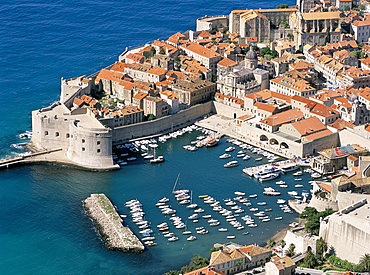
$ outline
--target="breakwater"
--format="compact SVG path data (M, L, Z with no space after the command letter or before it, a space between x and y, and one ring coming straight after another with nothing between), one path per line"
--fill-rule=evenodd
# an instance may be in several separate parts
M88 215L92 220L104 241L107 248L113 250L120 250L124 252L140 252L144 251L144 246L128 227L124 227L122 223L123 221L115 209L115 208L109 199L103 194L93 194L83 201L84 207Z

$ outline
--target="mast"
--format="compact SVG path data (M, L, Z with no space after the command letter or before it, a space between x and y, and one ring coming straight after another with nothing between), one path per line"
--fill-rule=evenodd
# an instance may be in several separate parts
M180 176L180 173L179 173L175 182L172 193L175 193L175 189Z

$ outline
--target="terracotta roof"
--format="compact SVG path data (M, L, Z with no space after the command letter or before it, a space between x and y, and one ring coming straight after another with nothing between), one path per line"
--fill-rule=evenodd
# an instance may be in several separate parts
M357 161L359 158L352 155L351 155L346 158L352 161Z
M231 67L237 65L237 62L236 62L232 60L227 58L223 58L222 60L217 63L217 65L223 66L226 67Z
M124 70L127 65L126 63L118 62L117 62L112 66L111 71L125 72L124 71Z
M331 185L329 184L321 183L317 184L326 191L326 192L331 193Z
M251 117L250 115L241 115L243 116L239 116L237 119L241 120L245 120Z
M296 109L291 109L271 116L267 118L260 121L262 123L266 124L270 126L275 126L284 124L304 118L304 116L303 114L300 110Z
M332 132L328 129L321 131L311 134L305 136L306 139L309 140L313 140L329 135L333 133L334 132Z
M340 11L337 11L333 12L323 12L305 13L301 13L303 19L306 20L315 20L332 19L340 19L340 15L341 13Z
M300 61L296 62L292 64L290 64L291 67L296 70L304 70L313 69L313 64L305 61Z
M298 131L301 136L305 136L310 134L313 133L324 130L326 129L325 125L316 117L314 116L312 117L295 122L291 123L292 126Z
M167 41L171 42L175 44L177 44L179 42L180 38L186 38L185 35L184 35L179 32L178 32L174 34L167 39Z
M142 92L140 92L136 94L133 98L139 100L141 100L147 96L149 94Z
M276 111L277 109L277 107L264 103L260 102L256 102L255 101L254 106L257 108L261 110L262 110L272 113Z
M135 106L130 106L123 108L120 110L123 116L124 115L128 115L130 114L143 112L143 110Z
M117 82L121 81L124 76L124 74L119 72L103 69L99 72L99 73L95 81L98 82L99 82L100 79L104 79L113 81Z
M211 58L216 57L221 55L214 51L206 48L196 43L192 42L187 45L180 46L183 48L207 58Z
M74 98L73 104L74 104L80 107L84 102L84 101L79 98L75 97L77 98Z
M281 258L277 256L273 256L270 262L272 262L276 266L278 270L282 270L289 267L294 266L295 266L295 264L290 257L286 256L282 258Z
M329 126L335 128L339 130L345 129L346 127L353 128L354 126L354 124L350 122L345 121L339 118L333 123L328 125Z
M364 21L357 20L351 23L352 25L357 27L364 26L369 26L370 24L370 20L368 19L366 20L362 20Z
M226 274L218 270L213 267L209 266L207 266L202 268L183 274L184 275L226 275Z
M239 250L245 254L248 254L250 256L254 256L262 254L271 252L271 250L255 245L247 245L249 246L240 247Z
M163 68L159 68L160 67L156 68L152 68L148 70L148 74L149 73L157 75L166 75L164 74L168 71L167 70Z

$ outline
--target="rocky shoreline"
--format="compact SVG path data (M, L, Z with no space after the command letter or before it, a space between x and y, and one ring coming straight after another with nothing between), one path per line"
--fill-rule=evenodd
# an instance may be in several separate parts
M93 194L82 202L87 214L93 222L96 228L100 234L107 248L111 250L119 250L125 252L144 252L145 247L137 237L128 227L124 227L122 223L122 219L116 211L115 208L109 199L103 194Z

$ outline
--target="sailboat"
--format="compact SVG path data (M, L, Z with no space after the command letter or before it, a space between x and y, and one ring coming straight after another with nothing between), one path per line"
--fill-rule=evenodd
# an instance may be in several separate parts
M186 208L193 209L199 206L195 203L192 203L192 195L193 191L191 191L190 204L191 205L186 206Z
M156 153L154 150L154 155L153 157L155 158L151 159L150 158L150 163L161 163L165 161L164 156L161 156L155 157Z
M190 191L185 189L181 190L182 189L176 190L177 183L179 182L180 174L181 173L179 173L175 182L172 193L176 195L188 193Z

